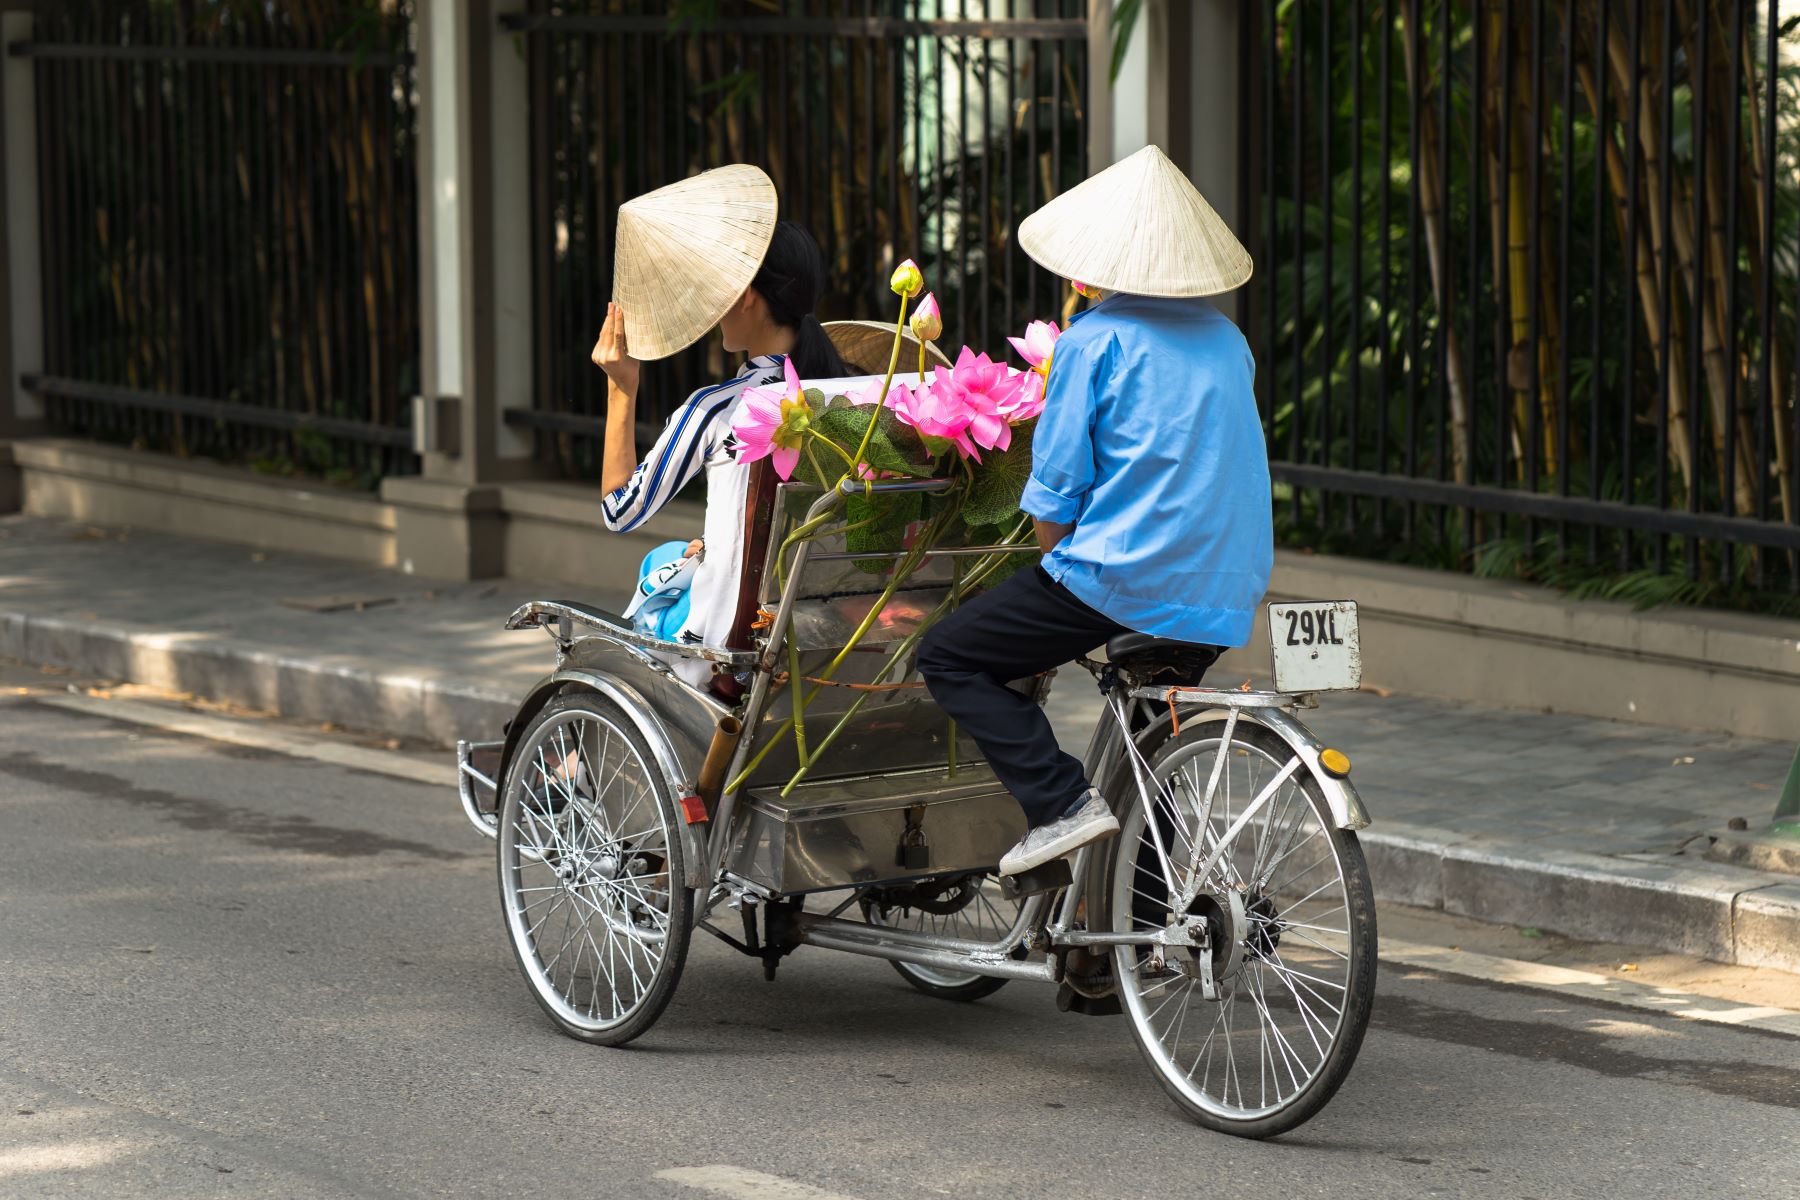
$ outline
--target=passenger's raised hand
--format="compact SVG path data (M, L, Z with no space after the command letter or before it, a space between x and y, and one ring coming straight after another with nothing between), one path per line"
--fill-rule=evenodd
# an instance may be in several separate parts
M628 395L636 396L640 377L640 362L630 357L625 328L623 310L615 303L609 302L607 316L591 354L592 361L606 372L611 382Z

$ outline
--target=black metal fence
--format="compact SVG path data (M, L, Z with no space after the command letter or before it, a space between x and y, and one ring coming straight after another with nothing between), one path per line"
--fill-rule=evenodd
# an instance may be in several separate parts
M418 377L418 290L410 3L268 5L240 0L95 1L44 7L35 41L7 49L35 60L39 148L45 370L27 382L44 397L53 428L82 435L372 486L382 475L416 470L408 428Z
M536 430L540 459L572 473L593 475L605 401L604 379L587 359L611 286L611 240L617 207L633 196L716 165L742 161L764 166L778 186L783 215L807 225L825 248L833 282L821 316L892 318L887 278L900 259L917 258L946 313L946 336L995 353L1029 318L1053 315L1064 299L1058 283L1028 263L1011 235L1021 217L1086 174L1087 21L1085 0L798 0L778 6L735 0L673 6L661 0L540 3L502 27L524 35L532 80L536 408L512 411L508 419ZM658 422L692 389L731 372L714 338L647 371L643 419Z
M1644 602L1800 591L1800 303L1800 4L1778 0L1264 0L1254 6L1244 148L1259 269L1249 304L1284 535L1315 546L1533 577Z

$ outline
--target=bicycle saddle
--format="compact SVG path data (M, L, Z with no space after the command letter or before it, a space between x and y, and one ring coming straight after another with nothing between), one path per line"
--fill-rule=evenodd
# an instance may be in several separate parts
M1113 637L1105 644L1108 661L1145 678L1146 682L1153 679L1192 686L1198 685L1205 672L1223 652L1223 647L1163 638L1136 632L1127 632Z

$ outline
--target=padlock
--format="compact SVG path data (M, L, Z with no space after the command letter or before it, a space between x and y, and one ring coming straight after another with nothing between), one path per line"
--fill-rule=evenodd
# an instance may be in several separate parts
M910 870L925 870L930 868L930 851L921 825L924 809L922 805L908 807L905 826L896 854L896 862L899 867Z

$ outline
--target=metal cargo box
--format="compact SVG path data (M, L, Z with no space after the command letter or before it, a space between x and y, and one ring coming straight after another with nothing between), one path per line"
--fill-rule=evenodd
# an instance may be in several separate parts
M1021 809L984 764L961 768L952 779L943 767L876 777L803 782L785 799L776 788L753 789L747 794L748 818L729 858L728 869L740 877L778 893L789 894L994 868L1002 854L1024 834L1026 825Z

